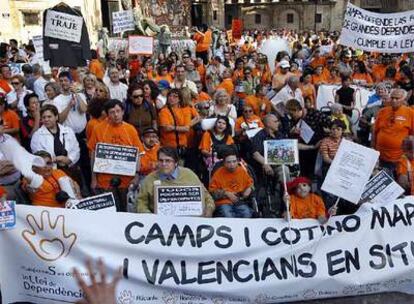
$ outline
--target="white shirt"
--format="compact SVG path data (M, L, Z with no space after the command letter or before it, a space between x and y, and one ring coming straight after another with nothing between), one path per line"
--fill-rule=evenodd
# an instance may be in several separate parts
M280 103L283 103L283 105L286 105L286 102L291 99L295 99L300 102L301 106L304 107L304 101L303 99L301 90L298 88L293 92L289 85L285 85L271 100L271 103L275 106Z
M87 122L86 117L86 113L80 113L78 109L79 105L78 106L79 102L83 102L83 103L87 104L85 95L81 93L77 93L76 96L78 97L77 106L73 107L72 108L63 124L65 126L69 127L76 133L81 133L85 129ZM60 94L54 98L53 103L58 109L59 113L63 112L70 102L72 98L72 94L66 95Z
M9 92L6 96L6 97L8 104L12 104L16 99L18 100L17 105L17 109L21 112L23 117L26 117L27 115L27 110L24 104L24 98L27 94L31 94L33 92L32 91L25 89L24 89L22 93L18 95L16 91L14 90Z
M50 153L52 157L56 157L54 150L54 137L48 129L44 126L42 126L32 135L31 144L31 148L33 153L42 150L46 151ZM74 133L72 129L59 124L60 133L59 136L60 140L68 153L67 156L72 162L72 164L76 164L80 157L80 151L79 144Z
M47 96L45 92L45 85L49 82L41 76L37 79L35 81L33 87L34 85L34 92L38 95L39 99L39 101L43 101L47 99Z
M120 81L118 84L114 84L113 82L109 81L106 84L109 90L111 99L116 99L122 101L120 102L125 102L127 98L127 96L128 86Z
M198 92L196 84L192 81L186 79L183 83L179 88L179 89L187 87L188 88L193 92L198 95ZM170 84L171 88L177 88L175 81L175 80Z

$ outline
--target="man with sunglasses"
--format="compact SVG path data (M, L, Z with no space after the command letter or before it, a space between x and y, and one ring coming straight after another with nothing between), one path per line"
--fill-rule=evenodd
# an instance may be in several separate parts
M158 151L157 155L158 165L158 169L147 176L144 180L137 198L137 213L155 213L155 203L154 186L200 186L203 192L202 200L203 206L203 217L211 217L215 208L215 203L211 196L197 176L194 172L187 168L182 167L178 165L179 158L176 149L169 147L161 147Z

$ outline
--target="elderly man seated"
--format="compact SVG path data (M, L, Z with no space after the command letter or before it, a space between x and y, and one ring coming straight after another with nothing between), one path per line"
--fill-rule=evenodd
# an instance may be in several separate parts
M195 173L190 170L190 169L178 166L178 162L179 158L176 149L169 147L161 147L158 151L157 155L158 161L158 169L147 176L144 180L137 199L137 213L155 213L155 203L154 186L197 186L201 187L203 193L202 198L202 206L203 212L202 216L207 217L211 217L214 211L215 207L213 199Z

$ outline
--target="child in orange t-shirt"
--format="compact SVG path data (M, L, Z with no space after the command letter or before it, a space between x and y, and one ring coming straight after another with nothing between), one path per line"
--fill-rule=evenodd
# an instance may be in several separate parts
M286 204L288 200L290 204L290 213L292 219L304 219L311 218L316 219L322 224L326 222L327 220L325 205L321 197L315 194L310 192L311 188L311 182L308 178L304 177L298 177L293 180L287 184L288 193L285 194L284 199ZM336 206L329 210L329 214L332 215L336 214Z

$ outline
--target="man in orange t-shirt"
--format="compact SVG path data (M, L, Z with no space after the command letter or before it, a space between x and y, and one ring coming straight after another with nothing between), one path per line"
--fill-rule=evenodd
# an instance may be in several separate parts
M105 74L105 70L103 64L99 61L97 53L95 50L91 50L92 58L92 59L89 64L89 72L95 75L97 79L103 80Z
M228 150L223 153L223 167L220 167L213 175L209 186L209 190L215 200L217 217L244 218L251 218L253 213L252 210L248 205L247 201L253 190L253 181L246 169L240 165L236 153L234 149L228 147Z
M144 152L144 147L138 136L137 131L134 126L123 121L124 111L124 106L121 101L112 99L106 102L104 106L107 115L107 119L100 123L93 129L91 137L88 143L88 148L90 152L92 168L95 160L95 151L97 143L102 143L133 147L137 148L139 153ZM115 197L120 196L118 200L117 210L126 211L126 195L129 185L138 185L140 175L136 174L135 177L129 176L123 176L111 174L98 173L92 172L92 181L91 188L96 190L96 192L107 192L112 191L115 193ZM118 187L119 194L114 189L115 179L119 179L120 183ZM139 172L139 160L138 158L136 172Z
M232 96L234 92L234 86L232 78L231 79L232 73L230 69L226 69L223 73L223 79L221 83L216 87L216 90L220 89L224 89L230 96Z
M152 172L156 170L158 161L157 154L160 147L158 135L156 130L152 128L148 128L143 131L142 137L142 141L144 146L144 153L141 159L140 170L139 172L141 176L146 176Z
M12 74L11 76L11 71L10 67L6 64L0 66L0 89L4 91L7 94L12 91L13 88L11 86L10 81Z
M406 91L401 89L394 89L391 93L391 106L384 107L379 111L375 122L372 146L380 152L380 156L381 166L387 169L389 174L394 175L396 164L403 155L402 146L403 140L409 135L413 134L414 126L414 114L411 108L403 105L407 95Z

